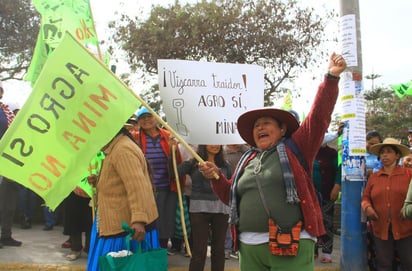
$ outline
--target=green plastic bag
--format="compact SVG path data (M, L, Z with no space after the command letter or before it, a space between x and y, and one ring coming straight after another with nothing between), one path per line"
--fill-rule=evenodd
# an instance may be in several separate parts
M113 257L108 255L99 257L99 266L101 271L128 271L132 270L141 271L167 271L168 265L167 250L163 248L151 249L150 244L146 241L146 245L149 249L146 251L142 251L142 242L139 242L137 249L133 254L123 257ZM130 251L130 241L131 233L126 236L127 251Z
M155 249L142 252L140 243L137 251L133 254L128 256L122 257L100 256L99 261L100 271L128 271L132 270L143 271L167 271L168 267L167 250L165 249Z

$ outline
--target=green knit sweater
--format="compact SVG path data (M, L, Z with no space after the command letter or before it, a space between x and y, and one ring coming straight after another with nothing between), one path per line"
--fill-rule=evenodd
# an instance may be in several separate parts
M286 203L286 191L278 153L274 149L269 152L265 152L261 160L261 172L257 175L261 185L266 203L270 211L272 217L280 227L293 227L297 221L302 220L301 208L299 204L293 205ZM242 198L239 208L240 212L239 228L240 232L268 232L268 216L262 203L256 182L256 177L254 173L254 169L263 153L257 155L246 167L244 173L239 180L238 187L238 196Z

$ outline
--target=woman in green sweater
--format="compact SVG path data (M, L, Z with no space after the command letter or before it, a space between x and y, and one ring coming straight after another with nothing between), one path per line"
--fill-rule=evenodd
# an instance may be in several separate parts
M208 161L200 165L201 170L206 178L210 179L214 191L222 201L230 206L229 222L231 225L235 249L239 249L240 269L245 271L254 270L266 271L275 270L289 270L310 271L314 270L314 246L317 238L325 233L321 212L311 177L311 167L324 135L330 123L331 117L338 95L338 83L340 74L346 69L346 63L342 56L334 53L330 57L328 71L319 87L311 110L307 117L300 126L295 117L289 112L281 109L267 108L252 110L244 113L238 118L237 127L240 135L252 148L241 158L231 179L227 179L216 165ZM274 240L271 229L275 228L269 219L274 219L278 227L284 229L299 228L303 221L301 231L293 230L293 240L299 244L299 249L291 244L291 254L297 253L293 256L279 253L272 245Z
M410 182L406 198L402 209L402 213L404 217L408 219L412 219L412 182ZM403 157L402 163L403 167L412 168L412 153Z

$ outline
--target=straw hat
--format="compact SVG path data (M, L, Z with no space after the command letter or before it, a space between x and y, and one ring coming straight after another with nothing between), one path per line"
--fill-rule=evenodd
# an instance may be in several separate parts
M298 129L299 123L293 114L285 110L278 109L272 108L265 108L259 109L249 111L244 113L240 115L237 121L237 128L242 139L250 145L256 148L256 143L254 142L253 133L253 127L257 119L263 117L271 117L285 124L287 128L287 136L291 135L294 132Z
M397 148L400 152L401 153L401 157L405 156L411 153L410 149L406 146L402 144L398 143L400 142L394 138L386 138L382 143L376 144L370 147L370 153L374 154L378 156L379 156L379 153L382 147L387 146L393 146Z

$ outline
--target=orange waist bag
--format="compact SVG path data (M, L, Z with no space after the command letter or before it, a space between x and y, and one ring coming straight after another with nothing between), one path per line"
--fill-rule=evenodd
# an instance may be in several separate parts
M299 246L300 234L302 227L302 221L299 221L293 228L289 229L285 229L281 228L277 225L273 219L269 218L269 249L271 254L279 256L296 256L298 252Z

